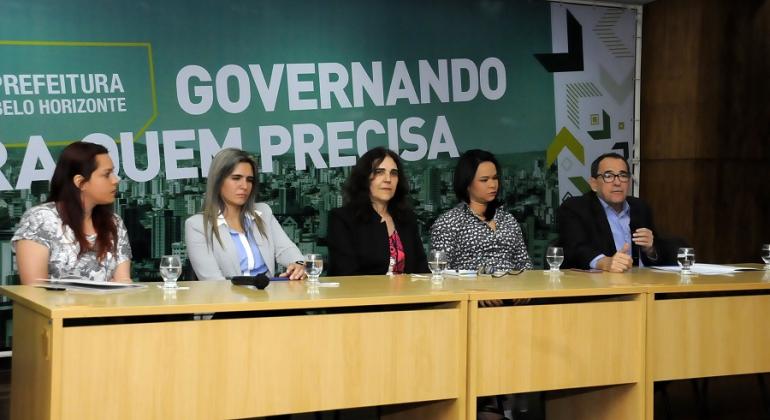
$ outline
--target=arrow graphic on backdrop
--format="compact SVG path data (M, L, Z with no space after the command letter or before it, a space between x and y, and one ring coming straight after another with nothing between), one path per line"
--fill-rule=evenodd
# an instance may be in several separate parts
M611 121L609 116L604 109L602 111L603 128L601 130L591 131L586 132L595 140L599 140L608 139L611 137Z
M580 128L580 123L579 119L580 113L580 98L595 97L600 97L602 95L598 88L591 82L577 82L575 83L567 83L565 86L567 116L576 128Z
M604 44L610 53L617 58L634 58L633 52L622 42L620 37L616 33L615 29L620 19L626 11L619 8L609 8L597 22L593 29L593 31Z
M585 152L583 146L566 127L562 127L562 128L552 141L547 150L546 163L547 167L552 165L556 161L558 156L563 149L566 148L576 157L581 164L585 165Z
M585 165L585 151L583 146L566 127L562 128L552 141L547 150L546 157L546 167L551 166L557 159L561 151L566 148L570 151L581 164ZM584 194L590 190L590 186L585 178L578 176L574 177L569 177L569 179L578 190ZM563 200L572 196L568 193L561 199Z
M584 194L591 190L590 184L582 177L576 176L578 177L569 177L569 179L578 190L583 194Z
M547 71L551 73L573 71L580 71L584 70L583 57L582 26L568 9L566 12L567 28L567 42L568 48L566 53L548 53L534 54L535 57Z
M616 150L620 151L624 159L628 160L629 158L629 147L628 142L617 142L619 143L615 143L612 147L612 150Z
M619 105L626 101L626 100L633 92L634 69L632 66L629 70L627 76L617 83L606 69L605 67L600 64L599 67L599 82L606 92L608 92L615 101Z

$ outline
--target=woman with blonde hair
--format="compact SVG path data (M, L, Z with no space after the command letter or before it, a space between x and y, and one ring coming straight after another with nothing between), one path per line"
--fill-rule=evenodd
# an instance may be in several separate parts
M276 262L286 267L286 271L277 275L297 281L305 276L302 253L286 234L266 203L257 203L257 164L246 151L230 148L220 150L211 162L202 212L187 219L185 225L185 238L189 260L199 280L223 279L235 276L265 274L269 277L276 276Z

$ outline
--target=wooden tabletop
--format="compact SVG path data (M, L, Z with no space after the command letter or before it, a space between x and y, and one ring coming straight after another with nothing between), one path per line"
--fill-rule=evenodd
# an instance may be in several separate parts
M552 274L548 271L538 270L527 271L517 275L511 275L495 278L484 276L461 278L446 276L443 289L468 292L470 300L582 296L627 294L636 293L674 293L730 291L770 289L770 271L748 271L725 275L697 275L683 276L678 273L669 272L647 268L635 268L627 273L591 272L576 270L562 270L557 274ZM739 264L746 267L761 268L760 264Z
M563 269L557 276L541 269L497 278L489 276L465 277L446 276L441 284L433 284L428 276L374 276L322 277L322 283L339 282L339 286L311 288L303 281L287 281L273 282L264 291L231 285L228 281L179 282L182 289L174 291L163 290L155 283L144 283L147 287L143 289L104 293L73 291L51 291L31 286L0 286L0 293L50 318L91 317L107 316L289 309L305 309L396 304L452 302L469 299L474 300L631 294L636 293L673 293L754 290L770 289L770 272L760 271L741 272L729 275L699 275L684 277L679 274L644 268L636 268L627 273L588 272Z
M309 287L305 281L275 281L263 290L231 285L229 281L205 281L179 282L180 290L166 290L159 287L160 283L141 283L148 287L135 290L113 291L106 293L79 291L51 291L32 286L0 286L0 293L50 318L96 317L186 313L289 309L307 309L356 306L452 302L467 300L465 293L433 288L429 281L415 281L408 275L397 276L357 276L333 278L323 278L321 283L338 282L338 287Z
M683 276L678 273L667 272L651 269L640 269L636 268L630 273L634 278L634 282L647 288L648 293L674 293L730 291L753 290L770 289L770 271L759 270L755 271L745 271L722 275L695 275ZM733 264L731 265L760 269L764 266L762 264Z

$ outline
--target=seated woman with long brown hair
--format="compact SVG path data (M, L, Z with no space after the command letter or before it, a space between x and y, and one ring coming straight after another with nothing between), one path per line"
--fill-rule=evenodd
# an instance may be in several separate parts
M74 278L95 281L131 282L130 269L131 252L126 229L121 219L112 211L119 180L115 173L113 163L106 148L100 145L83 142L74 142L62 150L51 180L49 201L31 208L24 214L12 239L12 245L17 255L17 262L22 285L48 278Z

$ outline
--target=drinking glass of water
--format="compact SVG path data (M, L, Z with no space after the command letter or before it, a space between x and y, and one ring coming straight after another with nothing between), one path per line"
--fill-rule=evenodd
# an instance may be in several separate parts
M761 250L761 257L765 264L764 270L770 270L770 244L763 244Z
M161 257L160 262L160 273L164 281L163 288L169 289L173 289L178 287L176 282L182 271L182 265L180 257L176 255L166 255Z
M323 269L323 260L321 255L317 254L306 254L305 257L305 270L308 275L307 282L314 284L318 284L320 275Z
M691 270L692 265L695 263L695 252L694 248L683 247L678 249L677 256L677 261L681 269L681 274L688 275L692 273Z
M447 266L447 259L445 251L436 250L432 250L429 255L428 264L430 270L432 274L431 280L434 282L443 282L443 273Z
M550 268L550 272L559 272L560 267L563 262L564 258L564 253L562 247L548 247L546 253L546 260Z

